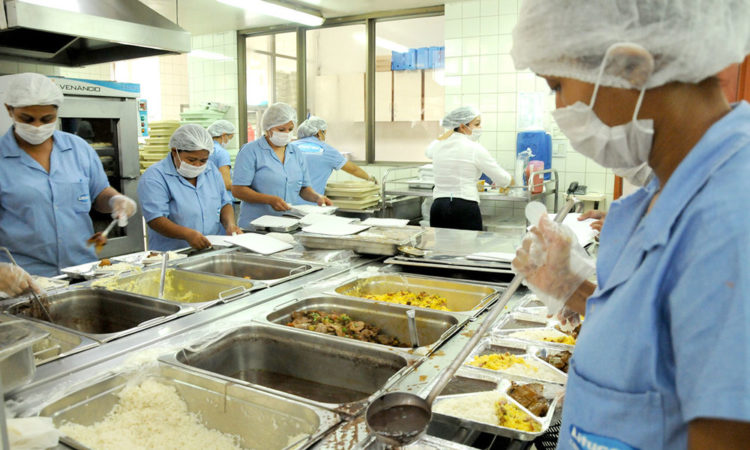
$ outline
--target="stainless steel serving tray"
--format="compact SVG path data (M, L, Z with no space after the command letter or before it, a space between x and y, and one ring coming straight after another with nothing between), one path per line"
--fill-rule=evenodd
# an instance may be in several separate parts
M339 422L340 418L335 414L325 410L254 389L164 364L148 373L117 375L98 381L46 406L41 410L40 415L51 417L56 427L68 421L88 426L102 420L118 401L117 394L129 383L151 378L175 388L188 407L188 411L199 414L205 426L226 433L238 435L242 446L246 448L285 449L301 449L310 447L325 433ZM84 445L64 435L60 441L76 449L89 449Z
M177 317L191 312L195 309L155 299L123 292L109 291L104 289L85 286L56 292L46 296L47 307L55 323L50 325L44 318L32 316L31 304L30 300L15 304L6 311L10 314L22 317L79 334L98 342L107 342L132 333L160 324Z
M348 340L344 341L320 334L311 334L293 329L257 323L231 330L221 338L184 349L171 356L164 356L161 360L185 369L196 371L237 383L244 384L351 416L358 414L385 388L404 374L417 362L417 358L389 349L381 349Z
M506 340L491 338L485 338L480 340L476 347L467 358L461 369L467 373L474 371L492 377L524 382L541 382L547 384L565 384L567 380L567 374L559 370L536 356L536 352L540 347L534 346L530 346L526 343L510 340ZM539 366L544 373L540 372L533 374L530 373L525 375L513 374L503 370L493 370L469 365L469 362L473 361L476 356L495 354L502 354L506 352L524 359L531 364Z
M386 227L372 227L360 233L346 236L332 236L299 232L294 237L306 248L339 250L346 249L351 250L357 253L375 255L391 256L398 254L398 247L409 243L417 239L423 232L420 228L407 226L402 228Z
M33 345L46 337L47 333L27 321L18 320L0 323L0 380L0 395L24 385L33 379L36 368L32 351Z
M266 283L233 277L188 271L174 268L167 268L167 286L163 301L177 305L189 305L197 309L204 309L217 303L227 303L251 292L267 287ZM151 298L158 299L158 293L161 273L160 269L153 269L142 273L132 274L116 278L112 277L95 281L93 285L116 291L131 293ZM185 296L193 297L188 300Z
M99 345L96 341L84 336L38 322L31 322L37 327L49 333L47 337L39 341L33 345L32 350L36 366L82 351L92 348ZM0 314L0 322L5 322L19 320L27 320L5 314Z
M550 403L548 411L544 416L538 416L532 413L507 393L510 388L510 381L502 381L498 389L502 392L495 391L489 392L480 392L463 394L440 396L436 399L433 408L433 420L449 423L457 426L461 426L471 430L481 431L523 441L531 441L545 433L549 427L555 414L559 397L562 393L563 387L550 384L540 383L543 387L543 395ZM540 425L540 431L525 431L478 421L469 418L456 416L438 412L441 404L452 399L466 399L469 404L473 398L484 398L489 395L495 395L500 398L504 398L510 403L516 406ZM523 381L518 384L528 384Z
M320 269L320 267L304 263L285 261L236 251L228 253L194 257L174 265L175 268L204 273L228 276L264 282L270 284L278 284L302 276Z
M451 257L441 258L435 257L431 258L397 255L385 260L385 263L405 266L422 267L442 269L465 270L465 271L495 273L504 274L513 274L514 272L508 264L504 264L484 261L474 261L459 257Z
M497 298L498 290L491 287L441 278L401 274L386 274L359 278L336 287L334 292L343 295L362 298L366 295L380 295L403 290L439 295L447 299L447 306L450 311L474 315L484 310L491 302ZM420 310L431 310L424 308L414 308Z
M369 300L363 300L340 296L320 296L296 300L277 306L272 313L266 315L263 320L271 324L286 325L291 319L292 313L298 311L319 311L330 313L346 314L351 317L353 321L363 321L380 329L382 333L395 337L401 342L409 344L410 340L406 311L417 308ZM406 352L420 354L428 354L455 333L468 318L459 314L440 311L419 309L415 315L417 332L421 349L413 352L410 347L384 347ZM385 345L377 343L361 342L365 344L380 347ZM349 340L350 338L327 335L340 340ZM306 333L322 334L314 331L301 330Z

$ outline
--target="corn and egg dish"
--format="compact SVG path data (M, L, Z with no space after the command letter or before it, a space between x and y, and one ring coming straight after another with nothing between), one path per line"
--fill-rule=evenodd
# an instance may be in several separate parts
M364 298L380 301L420 307L446 311L451 311L447 306L447 298L438 295L430 294L423 291L418 293L405 290L376 295L372 294L360 295Z

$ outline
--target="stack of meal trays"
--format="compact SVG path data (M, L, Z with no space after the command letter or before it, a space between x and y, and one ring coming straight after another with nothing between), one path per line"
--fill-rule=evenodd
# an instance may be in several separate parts
M490 333L481 340L443 392L436 400L433 408L434 420L455 426L525 441L533 440L540 436L559 419L560 412L558 408L567 378L569 360L573 353L575 341L564 337L573 337L555 328L554 321L546 319L546 307L530 294L512 312L500 319Z
M186 124L190 123L194 124L198 124L206 128L216 121L224 117L225 113L209 105L204 105L203 107L190 110L180 113L181 121L182 124Z
M171 136L180 125L179 121L171 120L166 120L162 121L156 121L149 124L149 136L146 140L146 144L140 149L140 169L141 175L149 167L154 164L165 158L170 150L168 144Z
M326 194L336 206L343 209L358 210L364 210L372 208L378 205L380 201L380 194L378 186L374 183L370 181L345 181L343 182L329 182L326 187Z

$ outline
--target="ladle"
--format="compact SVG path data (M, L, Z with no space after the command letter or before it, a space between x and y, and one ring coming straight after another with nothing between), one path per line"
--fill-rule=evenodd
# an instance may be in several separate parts
M169 257L169 253L166 251L162 253L161 271L160 276L160 280L158 298L163 299L164 297L165 284L166 270L167 264Z
M425 399L415 394L403 392L393 392L384 394L375 399L368 407L366 413L366 422L368 430L375 435L378 440L388 445L399 447L414 442L424 434L432 416L431 405L447 384L483 336L495 322L509 300L521 284L524 277L520 274L516 274L498 302L492 306L482 324L439 378ZM546 208L537 202L527 204L526 212L527 218L532 225L538 224L540 216L546 213ZM555 217L554 221L560 224L575 203L575 199L569 198Z
M51 316L49 312L42 301L33 289L31 289L30 292L33 299L45 315L46 319L49 323L54 323ZM5 252L8 258L14 266L18 266L18 265L9 250L5 247L0 247L1 250Z

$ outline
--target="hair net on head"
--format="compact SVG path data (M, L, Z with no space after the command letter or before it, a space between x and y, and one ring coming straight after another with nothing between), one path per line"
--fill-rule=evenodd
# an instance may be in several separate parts
M476 108L471 106L462 106L451 111L442 119L441 124L444 128L454 129L463 124L467 124L480 115L480 111Z
M179 127L172 135L169 142L169 147L179 150L188 151L207 150L211 154L214 150L212 137L203 127L197 124L186 124Z
M12 107L21 107L37 105L53 105L59 107L63 102L63 94L60 88L49 78L43 75L35 73L20 73L22 74L11 75L12 79L8 85L4 101L8 105Z
M207 129L212 137L218 137L224 134L235 134L235 129L234 125L230 122L222 119L223 120L218 120L211 124Z
M599 71L599 66L606 51L612 44L625 42L638 44L653 54L654 70L644 86L651 89L673 81L696 83L720 72L730 64L742 61L750 51L750 2L743 0L594 0L583 2L576 0L524 0L520 8L518 21L513 31L513 46L511 53L517 70L530 69L537 74L572 78L595 84ZM628 79L606 70L600 83L605 86L631 88Z
M303 138L316 135L320 131L325 131L327 128L327 124L325 120L316 116L312 116L306 120L299 125L297 133L298 138Z
M273 104L267 109L262 118L262 128L264 132L271 128L285 124L291 121L296 124L297 118L297 114L294 108L285 103L279 102Z

